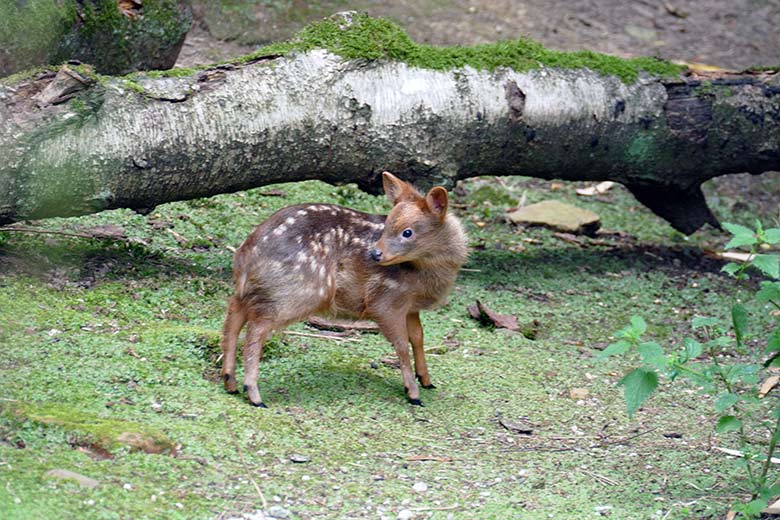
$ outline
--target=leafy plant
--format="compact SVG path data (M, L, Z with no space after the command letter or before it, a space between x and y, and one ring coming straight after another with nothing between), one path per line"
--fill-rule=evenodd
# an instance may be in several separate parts
M757 359L761 353L750 350L747 339L751 338L751 321L757 317L744 302L733 301L726 320L713 317L695 317L690 324L699 336L683 338L672 352L666 352L657 342L646 340L647 324L641 316L633 316L628 325L614 334L617 341L609 345L597 358L636 353L642 363L619 381L623 388L628 415L632 416L657 388L661 376L673 381L679 377L688 378L714 399L714 407L719 417L714 427L717 433L735 432L741 455L738 465L745 470L751 496L751 502L734 505L734 510L746 517L759 516L771 497L780 494L780 480L770 478L771 461L780 440L780 404L763 399L773 386L780 383L780 376L770 376L759 386L763 374L780 365L780 281L763 280L754 298L761 310L768 311L770 324L763 354L767 357L764 362L739 362L733 353L741 354L750 359ZM750 268L771 279L780 279L780 255L769 253L773 245L780 244L780 228L764 229L758 220L754 229L726 222L723 227L733 235L726 249L749 249L744 262L727 264L721 269L740 282L747 279ZM756 437L760 427L768 431L768 442Z

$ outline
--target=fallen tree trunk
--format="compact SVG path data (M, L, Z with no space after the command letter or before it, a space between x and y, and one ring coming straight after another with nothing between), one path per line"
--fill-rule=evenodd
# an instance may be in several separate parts
M522 71L507 66L483 71L468 65L439 70L394 60L349 58L311 44L282 56L260 53L252 59L202 70L178 72L182 77L93 78L84 70L61 73L57 83L45 75L0 87L0 149L5 157L0 166L0 223L53 216L79 215L111 208L149 209L161 203L240 190L277 182L317 179L335 183L355 182L366 190L378 189L380 172L387 169L424 186L479 175L519 175L570 180L614 180L627 186L639 200L679 230L690 234L706 222L717 226L700 190L702 181L728 173L780 171L780 87L775 74L727 75L706 79L639 72L634 81L586 68L543 67ZM353 23L338 26L340 31L350 31Z

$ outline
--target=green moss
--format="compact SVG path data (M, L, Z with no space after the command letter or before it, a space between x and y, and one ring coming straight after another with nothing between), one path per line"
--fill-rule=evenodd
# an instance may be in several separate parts
M162 433L139 424L121 420L103 418L60 404L17 402L0 403L0 411L9 413L18 420L27 421L40 425L56 427L78 438L79 443L95 446L108 451L125 446L150 453L170 452L175 445Z
M531 70L544 66L563 68L587 68L603 74L616 76L625 82L635 82L641 70L654 75L669 76L676 75L682 70L682 66L648 57L625 59L589 51L563 52L548 49L539 43L529 39L510 40L489 44L467 47L463 46L441 47L416 43L398 26L387 20L360 14L354 16L350 25L344 28L345 21L332 18L307 26L292 41L273 44L262 48L242 60L246 61L272 55L323 48L349 59L388 60L401 61L416 67L439 70L446 70L468 66L482 70L493 70L499 67L507 67L519 71Z
M75 2L63 2L55 0L31 0L24 2L16 2L8 1L0 2L0 47L3 51L4 59L8 60L0 69L0 74L27 68L32 64L44 63L48 61L50 51L73 23L76 17Z

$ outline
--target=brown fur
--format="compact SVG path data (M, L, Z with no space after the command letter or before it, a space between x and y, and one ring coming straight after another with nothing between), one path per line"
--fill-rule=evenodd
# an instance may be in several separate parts
M385 171L383 178L384 189L393 207L388 216L367 214L334 205L308 204L287 207L275 213L253 231L236 252L233 269L236 292L229 300L222 338L223 360L222 374L227 392L237 393L235 369L238 334L248 322L244 359L244 386L251 404L264 407L257 385L258 367L265 339L274 331L315 314L374 320L395 349L400 361L403 380L410 402L420 405L418 388L411 367L409 346L411 342L416 376L424 387L432 387L423 351L423 332L418 313L442 303L450 291L467 254L465 237L457 219L447 212L447 191L437 186L423 196L407 183ZM406 229L412 229L411 237L402 236Z

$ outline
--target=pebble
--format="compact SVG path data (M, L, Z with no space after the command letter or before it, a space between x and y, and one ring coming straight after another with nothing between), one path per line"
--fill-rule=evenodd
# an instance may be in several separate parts
M307 456L300 454L294 453L290 455L289 460L294 463L306 463L310 461L310 458L306 457Z
M423 482L418 482L414 484L412 489L416 492L418 493L422 493L428 490L428 485Z
M413 512L407 509L402 509L404 510L399 511L397 515L397 519L400 520L409 520L414 517L413 516Z
M284 519L288 518L290 514L288 510L280 506L271 506L268 511L268 515L273 518Z

